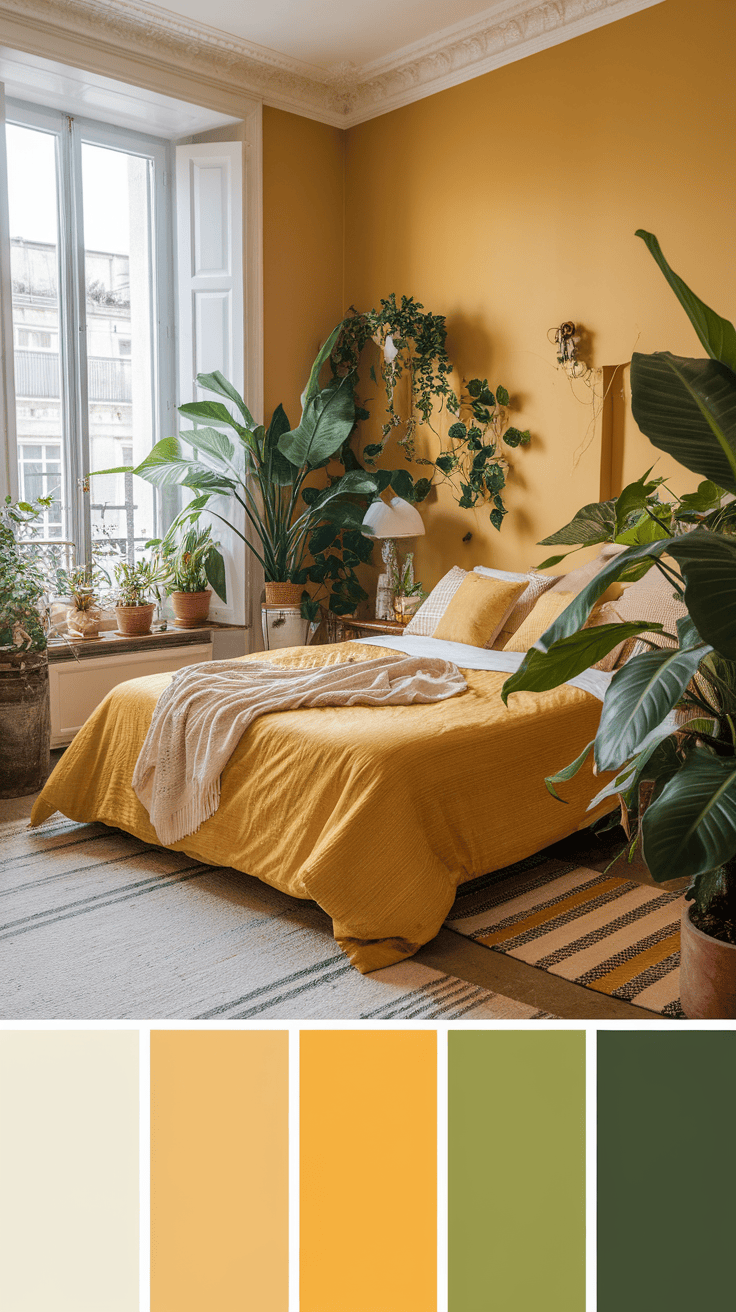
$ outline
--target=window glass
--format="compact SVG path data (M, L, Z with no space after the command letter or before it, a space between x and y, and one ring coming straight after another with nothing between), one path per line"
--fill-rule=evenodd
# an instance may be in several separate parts
M90 466L92 470L140 463L154 443L152 244L151 161L146 157L85 142L82 148ZM131 475L119 474L93 479L90 505L93 541L102 537L130 559L156 532L156 502L154 488Z
M12 305L15 345L15 376L20 497L27 500L53 492L56 504L45 517L44 536L62 538L67 534L67 498L63 469L64 429L59 352L59 267L57 241L58 189L56 139L52 133L10 124L7 128L8 193L11 245Z

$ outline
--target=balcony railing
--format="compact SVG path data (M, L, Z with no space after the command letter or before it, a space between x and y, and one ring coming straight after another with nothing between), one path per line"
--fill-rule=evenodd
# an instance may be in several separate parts
M51 352L15 350L15 379L16 397L28 400L58 399L60 395L60 374L59 355ZM132 398L131 360L105 357L88 357L88 389L90 402L130 402Z

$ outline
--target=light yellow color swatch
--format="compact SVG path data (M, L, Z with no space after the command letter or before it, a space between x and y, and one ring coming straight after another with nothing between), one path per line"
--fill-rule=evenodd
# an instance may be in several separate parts
M138 1033L126 1031L0 1031L0 1307L5 1312L138 1312L139 1175L138 1170Z
M286 1031L154 1031L151 1036L151 1312L288 1312L288 1035Z

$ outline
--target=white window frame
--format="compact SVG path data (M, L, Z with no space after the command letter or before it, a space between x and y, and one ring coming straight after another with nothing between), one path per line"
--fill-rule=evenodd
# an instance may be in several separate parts
M82 197L82 144L88 144L121 150L153 160L151 247L152 293L151 375L154 404L152 417L153 443L176 431L175 285L176 253L172 200L172 145L159 138L18 101L5 101L5 123L48 132L56 138L58 193L58 229L60 325L59 337L62 403L62 444L66 480L69 536L75 541L79 558L88 558L91 547L90 515L81 486L82 477L89 472L89 419L87 389L87 350L84 240ZM17 485L17 441L14 421L7 426L9 485ZM4 300L12 299L9 282ZM5 404L14 403L14 391Z

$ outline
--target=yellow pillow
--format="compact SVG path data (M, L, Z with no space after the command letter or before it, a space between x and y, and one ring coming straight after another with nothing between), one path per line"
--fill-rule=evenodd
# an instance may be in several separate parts
M550 590L541 595L530 613L506 644L503 650L507 651L526 652L549 627L567 607L576 593Z
M470 572L466 576L448 604L433 634L434 638L481 647L491 643L495 635L499 632L517 600L526 589L528 581L509 581L486 577Z

